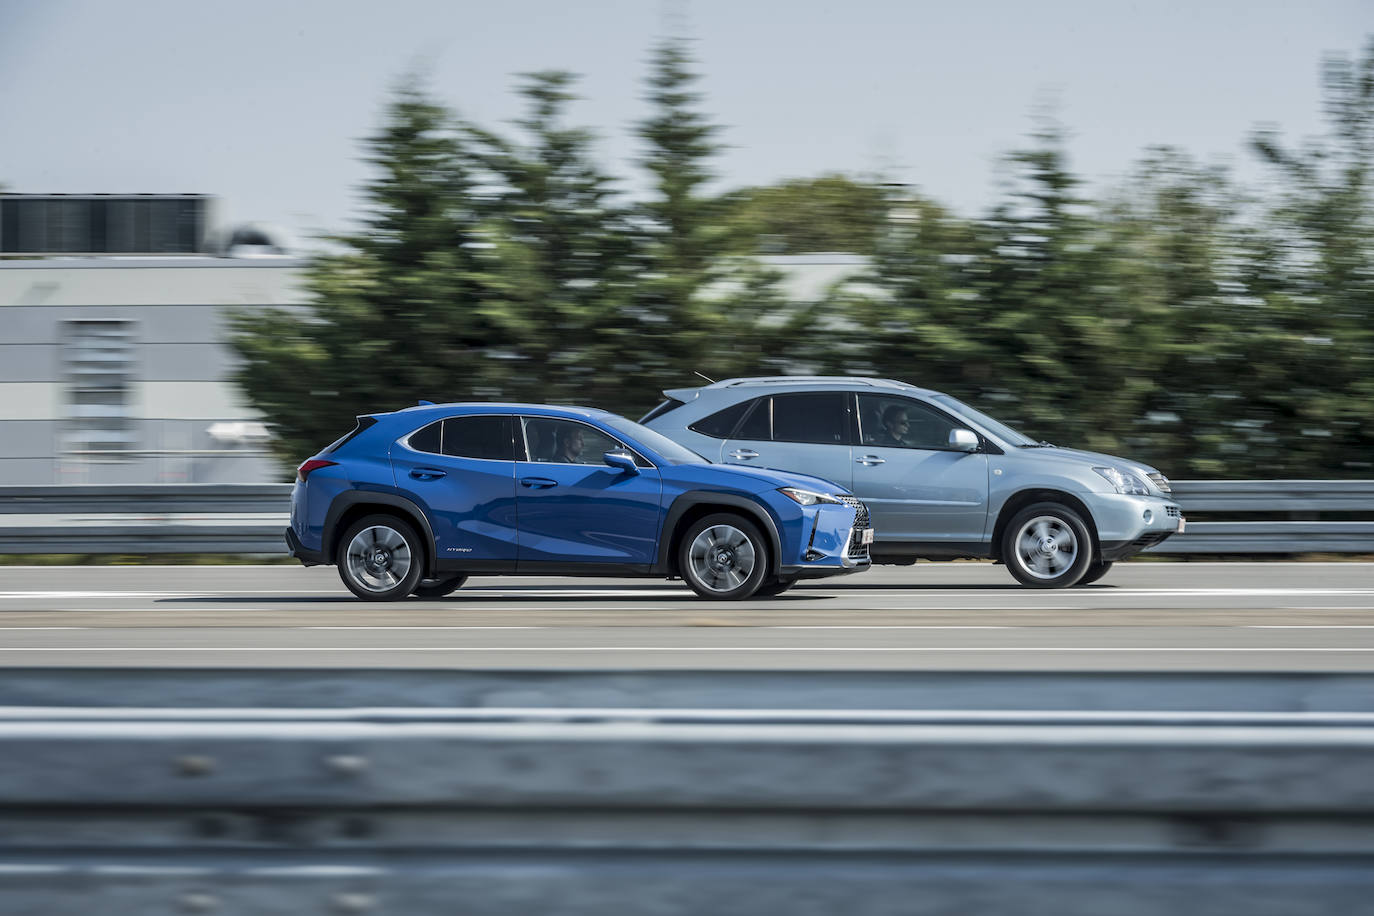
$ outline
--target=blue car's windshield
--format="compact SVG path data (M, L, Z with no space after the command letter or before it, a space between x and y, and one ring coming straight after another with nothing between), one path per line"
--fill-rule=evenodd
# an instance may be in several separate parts
M675 465L692 464L710 464L707 459L691 450L644 426L619 416L601 418L607 425L651 449L668 462Z
M972 421L986 431L1002 439L1008 444L1016 447L1037 444L1035 440L996 420L948 395L938 394L931 398L944 407Z

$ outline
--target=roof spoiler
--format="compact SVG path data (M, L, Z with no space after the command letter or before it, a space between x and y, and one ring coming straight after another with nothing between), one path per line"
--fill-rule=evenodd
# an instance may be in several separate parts
M698 386L693 388L666 389L662 391L664 397L685 403L698 397L701 389Z

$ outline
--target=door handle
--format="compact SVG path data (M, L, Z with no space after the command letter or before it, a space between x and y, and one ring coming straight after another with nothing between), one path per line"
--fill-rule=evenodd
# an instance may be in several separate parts
M866 455L856 459L856 462L869 467L885 463L885 459L874 455Z
M728 457L741 460L746 460L759 457L759 453L751 450L743 449L737 449L728 453Z
M557 486L557 481L552 479L539 477L527 477L520 480L521 485L528 488L539 489L551 488Z
M431 468L418 467L410 469L409 476L418 480L433 480L445 477L447 472L439 469Z

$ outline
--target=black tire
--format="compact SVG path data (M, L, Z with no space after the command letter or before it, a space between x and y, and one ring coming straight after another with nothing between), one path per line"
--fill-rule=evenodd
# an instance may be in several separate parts
M754 523L739 515L731 513L718 513L703 518L692 524L682 537L678 552L678 567L683 579L700 597L718 600L743 600L753 595L768 577L770 561L770 545Z
M435 579L422 579L413 590L412 594L419 598L426 599L435 599L445 597L460 588L469 578L465 575L458 575Z
M778 595L784 592L797 583L796 578L788 579L771 578L762 584L754 593L753 597L770 597Z
M1113 561L1106 561L1092 564L1082 578L1076 583L1076 587L1079 587L1094 583L1102 578L1113 566Z
M1035 588L1062 588L1072 586L1082 579L1093 562L1093 542L1087 525L1078 513L1061 503L1045 502L1030 505L1017 512L1004 529L1002 540L1002 560L1014 577L1023 585Z
M389 601L401 599L412 593L421 580L425 563L425 553L418 534L410 523L394 515L375 514L352 523L339 540L335 558L343 584L357 597L371 601Z

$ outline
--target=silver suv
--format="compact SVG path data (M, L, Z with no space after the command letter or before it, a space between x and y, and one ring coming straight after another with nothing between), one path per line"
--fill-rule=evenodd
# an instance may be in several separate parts
M832 377L774 377L725 380L702 387L664 391L666 399L640 422L712 460L801 472L828 479L858 496L870 508L875 535L872 562L907 564L919 559L992 558L1002 561L1021 584L1046 589L1098 581L1113 564L1184 530L1185 522L1166 478L1151 467L1116 457L1064 448L1031 439L948 395L891 380Z

